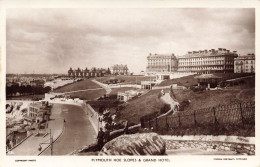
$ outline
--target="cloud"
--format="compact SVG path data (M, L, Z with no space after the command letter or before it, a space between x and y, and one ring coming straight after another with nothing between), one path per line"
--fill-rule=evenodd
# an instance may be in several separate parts
M78 68L93 67L93 66L106 68L116 64L127 64L130 70L134 72L139 72L146 69L146 58L149 53L161 53L182 55L191 50L209 49L221 47L237 51L242 54L254 52L255 48L254 44L255 38L255 13L254 9L7 9L7 28L6 32L7 44L7 73L18 73L25 72L29 73L33 71L41 73L66 73L69 67ZM16 62L22 62L18 65L12 65Z

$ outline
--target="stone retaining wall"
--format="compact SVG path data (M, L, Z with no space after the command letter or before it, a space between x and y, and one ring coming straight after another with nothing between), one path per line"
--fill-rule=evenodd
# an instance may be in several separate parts
M217 151L233 151L237 153L238 154L251 155L255 155L255 150L254 137L249 137L229 136L185 136L181 137L175 136L163 136L162 134L162 138L166 141L166 150L178 149L197 148L212 152Z
M82 107L84 111L88 114L88 117L96 133L97 134L98 134L99 128L99 116L97 112L88 104L82 104Z

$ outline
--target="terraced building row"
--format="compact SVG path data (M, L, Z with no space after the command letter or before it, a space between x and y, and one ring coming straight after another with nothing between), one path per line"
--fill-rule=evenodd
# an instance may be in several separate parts
M235 73L233 72L242 73L254 73L255 63L255 54L250 54L246 56L238 56L237 51L231 51L224 48L218 48L217 50L213 49L207 50L202 50L189 52L182 56L177 57L173 54L169 55L155 54L151 54L147 57L148 63L146 70L147 74L150 75L160 73L191 73L203 74L212 73Z

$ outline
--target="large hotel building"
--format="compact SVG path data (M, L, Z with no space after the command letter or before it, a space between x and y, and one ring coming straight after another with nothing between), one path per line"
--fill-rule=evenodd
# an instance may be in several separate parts
M178 72L191 73L205 74L206 73L234 73L234 59L239 56L238 55L236 51L230 52L232 51L222 48L218 48L218 50L213 49L209 50L201 50L197 51L189 52L185 55L178 58Z
M127 75L128 73L128 69L127 65L121 65L123 64L119 65L117 64L111 67L111 73L115 75L115 74L118 75Z
M234 68L235 66L234 72L237 73L255 73L255 55L253 54L249 54L246 56L237 56L239 57L235 58L234 63Z
M146 72L149 76L151 74L162 73L168 73L177 71L178 67L178 62L176 56L173 54L169 55L157 54L153 54L149 53L151 54L147 57L148 63L148 64L146 68Z

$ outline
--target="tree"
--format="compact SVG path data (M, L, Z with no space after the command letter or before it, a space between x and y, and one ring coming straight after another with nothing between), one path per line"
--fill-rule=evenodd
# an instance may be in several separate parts
M26 88L23 84L21 87L20 85L20 91L19 92L23 95L25 92L26 94Z
M33 93L32 92L32 88L31 85L27 85L25 90L27 90L25 92L29 94Z
M103 105L99 107L99 111L98 112L99 114L103 114L103 113L105 109L105 105L104 107Z
M11 90L12 94L16 94L19 90L19 85L18 84L14 84L11 86Z
M111 72L109 68L107 70L107 74L111 74Z
M6 87L6 94L7 96L11 96L13 92L12 88L10 87Z
M49 86L48 86L44 88L44 93L47 93L51 91L51 87Z

